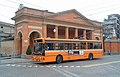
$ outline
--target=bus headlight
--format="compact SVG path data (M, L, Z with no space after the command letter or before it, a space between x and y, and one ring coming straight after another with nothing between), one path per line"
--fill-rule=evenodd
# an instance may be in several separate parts
M42 57L39 58L42 59Z

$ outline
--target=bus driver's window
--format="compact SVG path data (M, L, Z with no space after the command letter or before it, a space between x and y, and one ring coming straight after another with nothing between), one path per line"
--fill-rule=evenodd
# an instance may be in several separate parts
M46 43L44 46L45 50L49 50L49 47Z

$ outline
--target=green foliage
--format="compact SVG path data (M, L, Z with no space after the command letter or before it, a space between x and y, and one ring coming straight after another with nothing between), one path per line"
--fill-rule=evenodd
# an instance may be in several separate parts
M27 55L31 55L32 53L30 46L28 46L26 53Z

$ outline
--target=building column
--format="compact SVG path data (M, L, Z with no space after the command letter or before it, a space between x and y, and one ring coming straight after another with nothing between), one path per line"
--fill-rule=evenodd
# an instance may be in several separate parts
M43 27L42 32L43 32L42 35L43 33L43 38L47 38L47 25L43 25L42 29Z
M14 41L14 45L15 49L14 49L17 55L19 54L19 49L20 51L19 47L19 45L18 41L19 43L17 35Z
M83 33L83 37L86 41L86 30L84 30Z
M27 22L23 24L23 30L22 28L23 33L22 38L22 56L24 57L26 55L26 51L29 45L29 40L28 33L29 35L28 28L28 23Z
M18 42L17 37L18 39L17 29L17 25L15 25L14 32L14 53L15 51L17 55L19 53L18 50L19 50L18 47Z
M65 29L65 38L68 39L69 37L69 30L67 26Z
M55 26L54 33L55 31L55 38L58 38L58 26Z
M78 37L78 29L76 27L75 32L75 37Z

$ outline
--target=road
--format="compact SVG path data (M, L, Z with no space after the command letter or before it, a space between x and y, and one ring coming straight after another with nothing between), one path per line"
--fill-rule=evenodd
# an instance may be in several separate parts
M14 63L0 64L0 77L120 77L120 55L114 55L110 56L105 56L101 58L93 60L83 60L73 61L63 62L62 64L50 63L49 64L47 63L43 64L45 63L38 63L36 64L31 62L19 63Z

